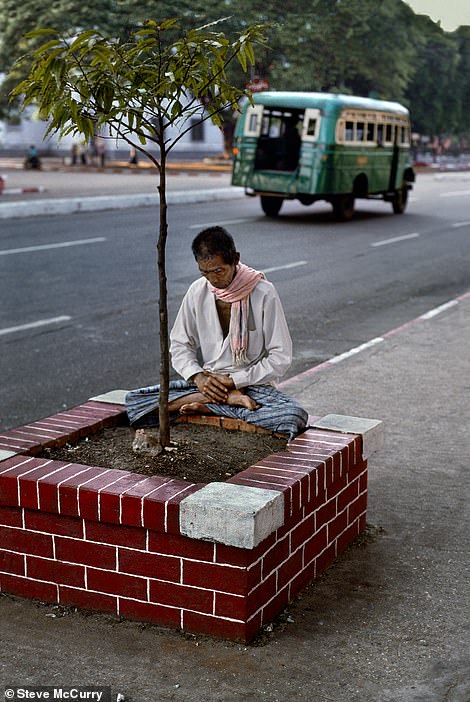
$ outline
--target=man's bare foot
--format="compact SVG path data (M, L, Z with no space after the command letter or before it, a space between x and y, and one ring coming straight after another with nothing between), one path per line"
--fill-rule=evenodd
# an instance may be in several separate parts
M244 407L247 409L252 411L259 408L259 405L250 397L246 394L239 390L233 390L229 392L227 399L227 404L231 406L235 406Z
M228 393L226 404L233 406L244 407L249 410L252 411L258 408L259 406L255 401L246 394L239 390L233 390ZM196 401L191 402L187 402L180 407L179 412L183 415L208 415L212 414L206 403Z
M191 403L186 403L179 408L179 413L183 415L195 415L193 414L202 415L208 415L212 414L212 413L205 403L197 402L189 402Z

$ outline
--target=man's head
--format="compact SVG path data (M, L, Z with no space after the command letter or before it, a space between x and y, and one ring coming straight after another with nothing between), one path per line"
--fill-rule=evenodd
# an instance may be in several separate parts
M203 230L194 238L192 245L192 250L201 273L215 288L226 288L232 281L235 275L240 256L236 250L234 241L231 235L223 227L215 226Z

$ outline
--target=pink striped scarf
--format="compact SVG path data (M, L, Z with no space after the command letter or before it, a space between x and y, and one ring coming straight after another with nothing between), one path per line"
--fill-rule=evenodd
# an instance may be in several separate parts
M264 273L255 270L244 264L240 263L237 267L235 277L227 288L220 289L212 287L212 291L217 298L225 302L231 303L231 312L229 332L230 342L234 364L238 366L242 365L247 359L248 337L248 308L249 296L260 280L265 278Z

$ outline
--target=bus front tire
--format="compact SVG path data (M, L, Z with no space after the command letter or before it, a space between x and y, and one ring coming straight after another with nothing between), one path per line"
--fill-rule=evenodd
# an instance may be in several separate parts
M408 199L408 188L405 184L402 187L395 191L392 201L392 206L394 214L403 214L406 208Z
M275 217L278 215L283 203L283 198L279 197L267 196L261 195L261 206L263 211L266 216L271 217Z
M333 211L335 218L339 221L349 221L352 219L354 212L354 196L351 194L337 195L332 201Z

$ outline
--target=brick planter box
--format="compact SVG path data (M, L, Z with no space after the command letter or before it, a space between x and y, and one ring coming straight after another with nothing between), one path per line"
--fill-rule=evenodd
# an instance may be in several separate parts
M247 642L349 545L365 527L367 499L367 456L382 444L382 422L331 415L322 419L312 418L312 426L290 444L287 451L269 456L223 483L195 484L175 479L145 476L125 471L60 462L38 457L46 447L73 442L104 427L127 423L123 407L111 393L50 417L0 434L0 591L39 600L101 611L129 618L240 641ZM215 417L209 423L223 422Z

